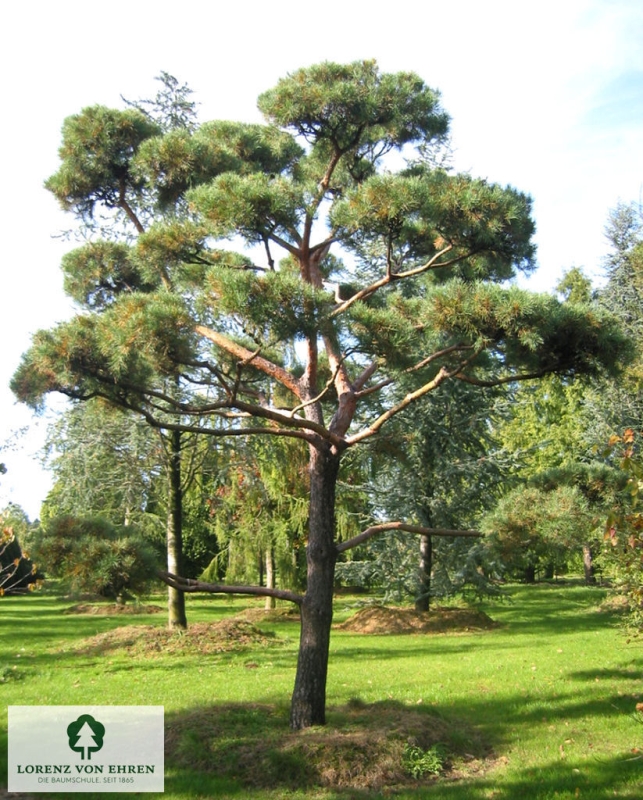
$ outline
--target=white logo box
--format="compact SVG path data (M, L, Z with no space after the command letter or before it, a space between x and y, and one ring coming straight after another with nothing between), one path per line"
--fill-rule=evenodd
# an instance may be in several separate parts
M160 706L8 706L8 791L15 792L164 792L164 708Z

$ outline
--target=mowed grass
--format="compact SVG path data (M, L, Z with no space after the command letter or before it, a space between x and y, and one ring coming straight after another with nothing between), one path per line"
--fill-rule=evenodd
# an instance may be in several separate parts
M0 600L0 698L3 705L70 704L164 705L167 735L165 798L230 798L343 800L371 797L428 798L432 800L518 800L643 798L643 720L635 705L643 700L643 643L636 638L628 642L615 617L597 610L605 592L577 585L544 585L510 588L510 602L484 605L484 610L501 625L491 631L435 635L367 635L334 631L328 685L328 727L294 734L288 730L288 706L296 665L298 626L292 622L257 623L262 630L275 633L279 641L205 655L156 650L136 655L111 645L99 650L77 649L88 638L124 625L164 625L164 615L105 617L62 614L71 603L44 594ZM446 752L444 777L391 779L400 768L405 740L426 748L439 741ZM252 601L188 597L188 617L191 622L216 622L257 604ZM0 798L6 785L6 715L0 715ZM356 610L339 597L335 617L340 622Z

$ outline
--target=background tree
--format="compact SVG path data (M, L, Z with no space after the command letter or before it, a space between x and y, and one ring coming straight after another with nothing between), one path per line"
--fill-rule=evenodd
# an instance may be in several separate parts
M28 551L22 549L20 541L24 542L28 539L30 530L32 526L24 510L18 506L11 504L0 513L0 596L6 595L23 594L38 588L42 583L43 576L38 567L31 559Z
M53 474L54 482L41 510L43 524L58 516L102 516L114 525L134 525L155 539L164 527L163 517L149 511L153 497L157 494L162 471L162 459L158 434L138 418L120 411L107 403L98 400L68 408L49 426L45 448L45 464Z
M481 515L493 505L500 492L499 485L506 476L505 456L499 452L494 431L498 390L475 387L461 382L442 386L426 398L422 404L411 407L399 423L391 425L379 444L380 464L374 480L375 495L373 502L379 513L389 518L404 518L430 529L473 530L478 528ZM475 596L497 591L486 576L494 572L485 543L471 538L421 535L419 551L416 537L410 538L407 533L385 533L381 541L371 540L364 548L361 559L338 564L338 573L346 581L382 590L385 598L398 601L412 596L418 611L428 610L431 598L468 594Z
M46 184L66 208L82 219L105 207L130 223L131 238L121 242L92 242L68 256L62 266L87 312L56 328L38 333L12 383L19 398L37 405L50 390L80 399L101 396L141 414L153 427L218 436L286 436L308 446L309 499L306 590L303 594L277 589L202 584L167 575L168 583L186 591L248 592L292 600L302 609L300 647L290 721L294 729L324 722L335 563L339 554L390 528L428 534L432 530L403 521L380 522L342 543L336 539L336 487L345 452L376 437L389 421L445 383L459 381L480 387L538 378L553 372L577 373L615 366L623 340L606 314L504 285L517 271L532 268L530 200L518 191L436 168L424 156L443 141L448 123L437 94L412 73L385 74L369 61L345 65L327 63L294 72L258 99L267 125L214 122L166 134L139 112L90 108L64 122L61 169ZM234 236L261 249L240 256L214 246ZM412 160L396 174L387 155L398 151ZM405 380L414 375L418 388L408 393ZM153 208L157 216L149 223L141 211Z
M184 435L179 443L179 464L172 464L172 440L166 434L147 425L145 421L98 399L69 408L50 426L46 448L47 462L55 477L55 482L43 505L41 517L45 525L60 516L85 517L100 517L115 526L134 526L149 541L162 550L176 552L175 529L180 523L182 570L189 577L197 577L217 551L218 545L210 519L204 513L203 483L212 472L218 468L218 456L208 442L193 435ZM170 597L169 608L169 627L184 627L186 623L183 602L177 606ZM198 507L191 495L198 495Z
M625 428L643 429L643 351L641 345L643 341L643 213L638 203L620 204L610 213L606 227L606 234L610 247L604 266L607 282L598 293L599 302L619 320L623 329L631 338L637 355L618 383L608 382L602 384L593 404L594 422L592 428L596 442L601 449L611 435L620 434Z
M555 482L548 490L529 484L518 487L504 496L492 512L485 517L483 527L489 535L490 542L504 573L510 577L533 582L539 573L548 578L567 571L568 564L574 555L578 555L600 525L600 518L592 509L583 493L577 487Z
M92 593L123 603L133 595L144 592L156 576L158 565L157 556L152 547L132 528L112 525L104 519L89 518L59 517L49 522L38 538L36 553L46 572L63 580L72 593Z
M643 515L641 511L641 489L643 485L643 465L640 452L639 436L631 429L627 429L620 435L613 435L610 439L605 455L615 459L616 467L624 478L625 484L605 523L605 539L609 574L613 577L617 591L626 599L629 611L629 622L640 631L643 626Z

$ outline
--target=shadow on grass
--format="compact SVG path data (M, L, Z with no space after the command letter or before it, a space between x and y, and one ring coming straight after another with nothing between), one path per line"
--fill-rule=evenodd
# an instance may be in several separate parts
M398 800L405 798L426 798L430 800L515 800L574 800L578 798L585 800L612 800L616 797L640 800L643 786L641 778L643 762L629 760L623 755L606 759L588 759L575 768L563 761L557 761L532 769L517 770L500 782L489 777L468 782L464 785L444 783L422 792L404 793L398 796Z
M325 789L338 792L341 797L372 797L374 792L388 787L400 789L431 785L437 779L433 774L414 779L405 765L405 752L409 745L425 751L440 742L446 749L445 771L455 777L460 763L466 761L468 770L474 772L482 769L490 749L477 732L460 720L446 720L434 710L407 706L394 700L367 705L356 700L346 706L329 709L326 726L294 732L289 729L287 707L266 704L226 704L194 709L166 716L166 764L170 777L166 791L185 789L185 782L207 775L215 782L232 781L248 792L279 789L287 791Z
M568 677L573 680L586 681L600 679L612 679L635 680L640 681L643 676L643 659L635 659L630 662L631 668L603 668L592 670L586 670L571 672Z
M408 706L392 701L367 705L354 700L346 706L329 709L327 726L294 733L288 727L288 708L266 704L231 704L213 705L166 716L166 791L178 796L241 797L283 798L308 796L328 800L360 800L373 797L430 798L437 800L467 800L566 799L603 800L616 796L638 800L641 796L643 761L621 756L588 758L571 762L557 760L527 769L513 764L510 773L503 769L508 759L497 759L492 748L505 738L502 731L514 723L529 724L537 711L503 723L496 722L495 736L485 737L484 726L468 724L461 716L446 717L435 710ZM439 741L447 750L444 775L413 778L404 766L404 748L409 743L425 750ZM500 720L508 708L497 709ZM478 708L469 717L479 720Z

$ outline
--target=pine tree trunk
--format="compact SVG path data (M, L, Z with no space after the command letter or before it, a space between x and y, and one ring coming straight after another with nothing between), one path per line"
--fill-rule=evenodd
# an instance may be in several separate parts
M419 594L415 602L415 609L419 612L425 612L429 610L430 602L432 562L433 558L431 537L427 535L422 535L420 539L420 585Z
M275 588L274 552L272 547L268 547L265 554L265 563L266 587L271 589ZM274 597L266 597L265 602L265 610L275 609L276 605L276 601Z
M307 549L307 586L301 609L301 627L299 652L295 684L291 705L290 725L295 730L325 724L325 696L329 651L336 552L334 539L335 529L335 491L340 459L325 445L317 449L311 448L310 475L310 496L309 537Z
M168 572L177 575L183 575L182 554L182 498L181 475L181 433L173 430L170 434L170 450L168 466L168 505L166 539ZM187 629L187 624L184 593L168 585L168 626L172 629Z

